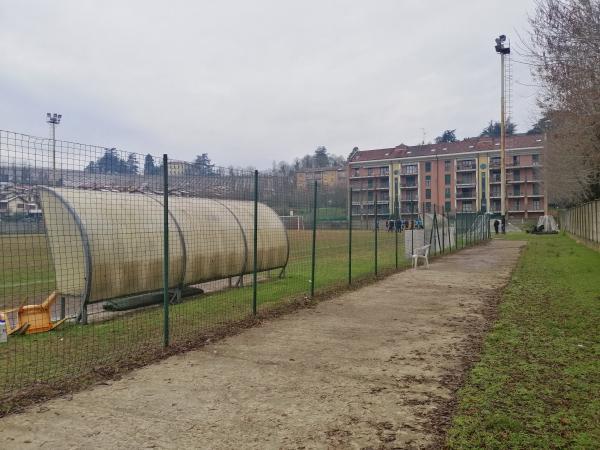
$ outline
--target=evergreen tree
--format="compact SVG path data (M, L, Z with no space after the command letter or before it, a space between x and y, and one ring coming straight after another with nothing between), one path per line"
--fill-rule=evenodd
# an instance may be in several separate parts
M144 175L152 175L157 173L156 166L155 166L153 157L149 154L147 154L144 159Z
M455 132L456 132L456 128L451 130L445 130L442 135L435 138L435 143L437 144L441 143L456 142L457 140Z
M138 163L136 155L133 153L129 153L128 158L126 162L127 173L132 174L137 174L138 172Z
M486 136L487 137L500 137L501 131L501 126L500 122L495 122L491 120L488 125L488 126L483 129L480 135L482 137ZM509 116L506 121L505 126L506 131L506 135L513 135L516 131L516 124L512 123Z

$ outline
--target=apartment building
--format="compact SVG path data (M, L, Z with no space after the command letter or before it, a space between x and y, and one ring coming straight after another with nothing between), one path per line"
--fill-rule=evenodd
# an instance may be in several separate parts
M328 167L326 168L321 168L307 169L296 172L296 186L301 189L307 189L312 186L315 180L318 180L319 184L326 188L330 188L343 186L347 186L347 169L344 167Z
M399 217L409 218L423 212L443 211L500 213L500 139L485 137L476 137L457 142L411 146L401 145L392 148L357 151L350 156L348 168L349 185L352 191L352 215L374 217L376 208L378 217L390 217L398 213ZM544 144L542 135L514 135L506 138L506 158L507 180L506 198L508 213L510 217L533 218L547 213L541 169Z

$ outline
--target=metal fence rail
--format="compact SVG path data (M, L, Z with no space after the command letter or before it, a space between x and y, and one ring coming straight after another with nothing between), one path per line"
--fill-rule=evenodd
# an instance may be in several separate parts
M290 177L172 160L167 156L133 154L110 148L55 141L0 130L0 200L15 199L24 211L0 211L6 232L0 232L0 317L10 335L0 346L0 401L17 397L31 389L84 378L90 374L133 361L146 363L161 354L163 348L190 345L207 335L274 308L409 266L414 250L429 243L432 255L452 252L490 238L489 222L484 216L445 211L434 204L430 213L417 204L410 219L375 213L365 217L352 212L352 191L344 194L316 183L303 190Z
M560 223L563 230L595 244L600 243L600 198L583 204L578 205L566 210L560 212Z

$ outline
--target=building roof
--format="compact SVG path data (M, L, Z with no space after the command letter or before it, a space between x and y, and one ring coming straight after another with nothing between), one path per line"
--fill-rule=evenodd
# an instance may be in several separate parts
M448 154L452 154L498 150L500 145L500 139L487 137L474 137L451 143L427 144L423 145L409 146L402 144L392 148L375 149L358 151L351 158L349 162L351 163L392 159L421 157L426 156L442 156ZM514 135L506 137L506 149L513 149L537 147L543 147L543 138L541 134L524 135Z

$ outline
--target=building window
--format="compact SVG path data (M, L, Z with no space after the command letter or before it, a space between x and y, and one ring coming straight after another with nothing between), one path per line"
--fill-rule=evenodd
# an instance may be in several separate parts
M444 166L445 172L450 172L451 170L451 160L445 160L444 162Z
M533 184L532 187L532 191L533 195L539 195L540 193L540 189L539 184Z
M408 166L404 166L403 169L402 173L405 174L416 174L417 172L417 166L415 165L406 165Z
M533 210L537 211L540 210L540 201L538 200L533 200L532 205L533 203Z
M359 175L359 168L354 168L353 171L353 175L354 177L358 177Z
M431 172L431 162L425 162L425 171L427 172Z
M514 170L513 171L513 181L520 181L520 170L516 169Z
M514 210L516 211L520 211L520 201L518 198L516 201L515 199L514 206Z
M517 185L513 186L513 193L516 197L517 196L521 195L520 186L521 185Z
M367 200L369 201L373 201L373 195L374 195L373 191L369 191L367 194Z
M430 188L431 186L431 177L430 175L426 175L425 180L425 184L426 188Z
M462 211L467 212L472 212L473 210L473 203L470 201L463 201L462 204Z
M532 161L533 165L535 165L539 164L539 154L533 154L532 157Z
M514 166L519 166L520 160L519 156L513 156L512 161L513 161L512 164Z
M445 198L447 199L451 198L451 189L448 187L446 187L445 190Z
M450 212L451 210L451 203L450 201L446 201L445 204L445 210L446 212Z
M450 185L451 183L451 176L450 174L446 174L445 177L445 185Z
M371 179L367 180L367 184L368 188L372 188L373 186L373 181L374 180Z
M426 199L431 199L431 189L426 189L425 193L426 195Z
M500 157L494 157L490 158L490 167L499 167L500 165L500 161L501 161Z
M430 202L426 202L425 205L425 211L428 213L432 212L431 211L431 204Z
M380 168L380 174L381 176L385 176L389 175L389 168L387 167L384 167Z
M373 170L372 168L368 168L367 171L367 176L372 176L373 174Z

